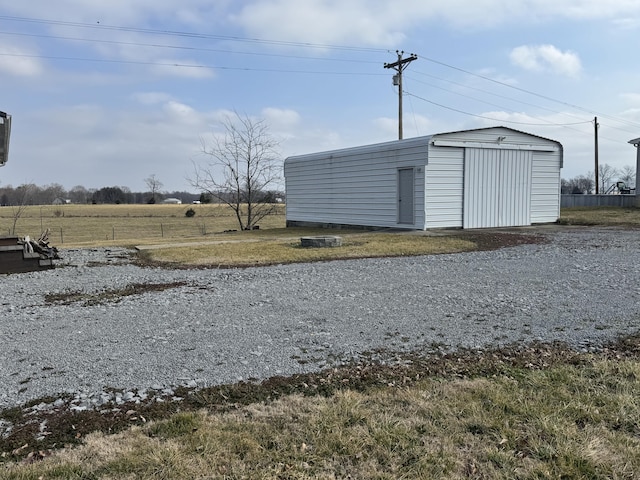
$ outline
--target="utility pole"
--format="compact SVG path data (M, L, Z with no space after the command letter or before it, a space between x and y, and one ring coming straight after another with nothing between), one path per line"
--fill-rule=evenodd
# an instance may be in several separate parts
M399 92L398 115L398 136L399 140L403 140L403 124L402 117L403 119L402 98L403 94L402 79L402 73L409 63L419 58L414 54L411 54L408 58L403 58L404 51L396 51L398 59L395 63L385 63L384 68L393 68L398 73L393 77L394 85L398 85Z
M594 131L595 137L594 144L595 174L595 194L599 194L599 158L598 135L598 130L599 126L597 117L594 117Z

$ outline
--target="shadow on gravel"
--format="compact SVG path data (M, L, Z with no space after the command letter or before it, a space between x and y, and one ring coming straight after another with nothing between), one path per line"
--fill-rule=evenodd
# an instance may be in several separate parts
M85 435L95 431L111 434L149 421L164 419L177 412L206 409L212 412L228 411L257 402L270 402L287 395L293 394L330 396L343 388L363 392L379 387L396 388L409 386L426 377L449 379L480 377L507 374L515 368L543 369L564 364L585 365L601 359L640 359L640 335L623 338L597 349L596 353L578 352L561 343L535 343L524 346L512 346L491 350L464 350L448 353L424 355L420 352L398 354L387 351L368 352L361 362L312 374L301 374L288 377L273 377L258 383L244 382L198 389L177 388L173 395L181 400L171 400L150 394L145 401L139 403L105 404L97 411L71 411L69 399L57 402L58 406L43 410L32 408L41 403L52 403L58 398L46 398L0 412L0 464L9 461L32 462L49 456L53 450L72 446L81 443Z

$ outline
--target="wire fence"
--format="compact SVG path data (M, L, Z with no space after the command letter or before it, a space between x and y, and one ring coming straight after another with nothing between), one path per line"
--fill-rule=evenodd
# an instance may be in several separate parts
M59 214L43 211L40 216L33 206L31 211L17 219L13 218L6 214L0 216L0 237L4 235L37 238L43 232L48 231L50 244L58 246L104 242L142 242L150 240L177 239L185 239L210 236L219 233L237 231L239 227L236 217L227 211L222 214L218 211L213 215L204 215L188 217L182 212L172 215L117 215L75 215L67 213ZM276 228L285 226L284 209L261 220L258 228Z

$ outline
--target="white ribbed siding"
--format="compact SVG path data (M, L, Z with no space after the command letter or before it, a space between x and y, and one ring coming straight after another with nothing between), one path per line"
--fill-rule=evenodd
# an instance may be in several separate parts
M462 131L288 158L285 163L288 222L318 223L423 229L449 227L460 228L527 225L533 223L555 222L560 216L560 170L562 166L562 147L558 142L504 127ZM399 224L399 169L412 167L414 174L414 224ZM471 169L464 165L470 155L479 158Z
M427 160L428 142L422 138L293 157L289 157L285 162L285 173L287 202L286 221L386 227L404 227L424 229L424 169ZM414 168L414 197L415 223L411 225L398 225L398 172L399 168Z
M425 180L426 184L425 194L426 228L462 228L463 216L464 182L464 149L451 147L430 147L429 158Z
M531 151L467 148L465 155L465 175L464 186L465 192L463 228L480 228L530 225L532 155Z
M532 171L531 206L531 223L548 223L557 221L560 215L560 170L562 158L560 151L551 153L545 152L533 152Z

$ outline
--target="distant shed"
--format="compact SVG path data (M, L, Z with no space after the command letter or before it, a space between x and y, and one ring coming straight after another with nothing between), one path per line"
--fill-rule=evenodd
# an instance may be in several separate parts
M429 228L474 228L520 226L558 221L560 211L560 172L563 161L563 149L559 142L505 127L493 127L438 134L378 144L290 157L285 160L286 202L287 226L312 225L336 226L344 225L425 230Z

